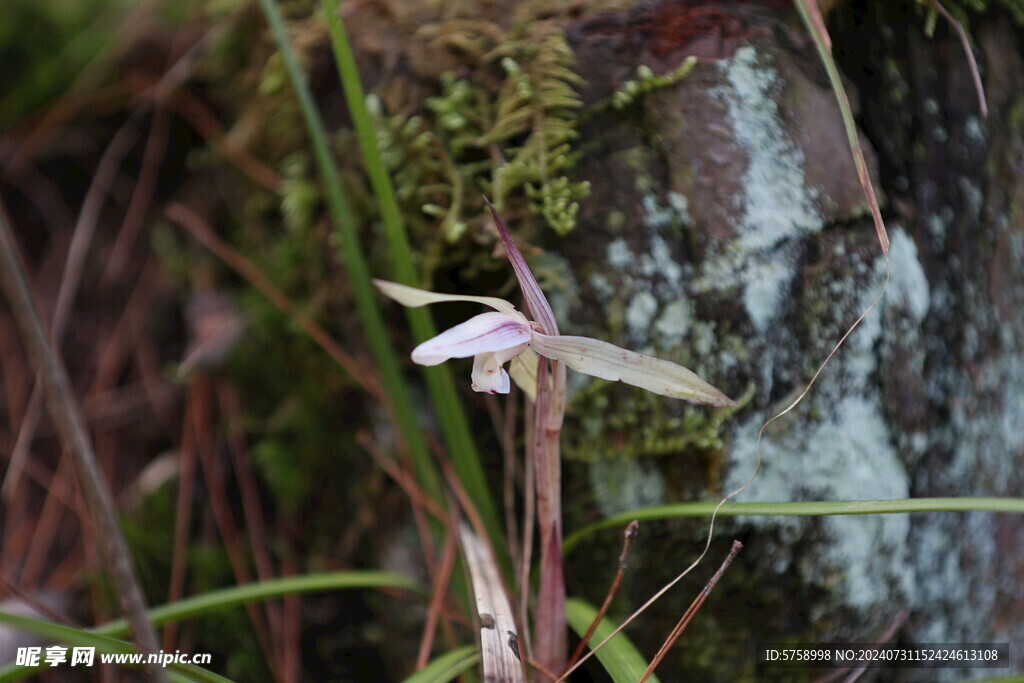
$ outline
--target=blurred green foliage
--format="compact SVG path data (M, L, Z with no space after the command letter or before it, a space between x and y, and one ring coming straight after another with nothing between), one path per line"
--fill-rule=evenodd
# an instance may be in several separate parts
M0 60L6 77L0 80L0 131L13 127L68 90L89 62L110 45L125 7L131 4L126 0L82 0L78 2L65 2L58 0L5 0L0 8Z

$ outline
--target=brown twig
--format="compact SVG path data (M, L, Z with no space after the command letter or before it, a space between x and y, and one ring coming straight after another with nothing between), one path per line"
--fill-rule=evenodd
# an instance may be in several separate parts
M627 558L631 546L638 533L639 525L638 520L634 520L627 525L623 535L623 545L619 560L619 566L615 577L598 612L570 658L566 668L572 667L579 658L594 632L606 614L622 580L627 564Z
M165 210L167 217L182 227L223 261L244 277L275 306L292 319L336 362L372 396L383 400L382 392L376 379L354 358L350 355L321 327L293 303L291 299L273 284L255 265L214 233L206 223L192 210L177 202L172 202Z
M146 616L146 604L116 512L112 497L101 473L67 374L50 343L35 305L14 239L13 232L5 208L0 205L0 282L33 364L41 376L46 403L63 445L73 459L76 473L91 521L98 529L98 544L104 568L115 588L120 609L130 624L134 640L141 653L155 653L159 649L155 633ZM166 672L158 666L148 665L144 670L151 679L162 683L167 680Z
M880 637L871 643L876 646L880 646L890 642L909 617L909 611L905 609L901 609ZM844 679L844 683L851 682L861 675L866 668L866 664L853 668L851 664L819 678L815 679L813 683L830 683L842 677L852 669L851 676Z
M225 550L236 581L239 585L251 583L253 579L243 551L232 509L225 495L226 486L216 460L215 441L210 422L211 400L210 378L199 373L193 381L189 393L189 412L187 418L191 423L201 466L206 482L214 520L224 544ZM278 662L267 625L258 606L247 602L246 607L264 657L272 672L279 673Z
M960 22L955 19L938 0L931 0L932 5L954 29L958 35L968 61L971 75L979 103L982 118L988 118L988 107L983 84L978 66L966 32Z
M274 578L275 574L269 550L262 506L257 481L250 465L247 453L245 435L241 428L242 416L241 404L237 386L226 380L214 379L214 389L217 395L221 413L226 421L228 434L228 448L241 495L243 514L258 578L263 582ZM277 603L268 600L265 604L268 618L273 630L283 628L281 612Z
M37 612L45 616L55 623L60 623L77 629L79 626L57 611L52 609L36 597L23 590L0 575L0 592L15 596L21 600Z
M179 471L170 577L168 592L167 603L171 604L183 598L188 561L189 533L192 516L192 501L194 488L196 464L196 447L194 441L194 431L188 415L190 410L186 404L184 425L179 448ZM171 651L177 638L177 622L171 621L165 628L163 634L164 650Z
M442 549L440 562L433 581L431 599L428 607L426 621L418 652L416 663L416 671L426 666L432 649L437 624L440 619L441 611L448 592L447 588L455 565L456 553L458 547L456 533L450 530L446 537Z
M66 507L84 518L80 510L76 510L67 502L73 499L73 475L68 469L70 465L62 455L50 484L46 488L46 498L30 545L25 555L25 563L20 576L21 586L38 585ZM89 425L95 427L90 410L106 392L113 388L122 370L130 345L127 340L129 329L128 321L133 312L148 304L147 296L150 290L149 281L155 270L155 263L150 262L143 266L142 274L130 297L128 302L108 341L104 346L96 365L96 372L83 401L83 412ZM97 451L101 452L100 443L103 432L97 431ZM110 484L116 489L116 482Z
M421 489L419 485L411 475L403 470L381 450L366 431L360 430L356 435L356 439L371 456L376 464L382 468L399 486L415 505L421 507L429 512L442 523L447 523L448 517L447 513Z
M64 269L56 304L51 320L50 334L54 344L60 345L82 278L85 263L99 219L99 215L123 159L135 142L137 135L137 115L131 118L117 132L100 159L94 177L85 198L76 224ZM39 422L42 409L42 393L37 380L20 428L9 467L0 488L0 498L9 499L13 486L17 483Z
M153 114L143 153L142 164L138 179L134 186L129 204L100 282L101 289L120 276L128 262L129 256L144 223L145 214L152 201L160 168L166 149L168 139L170 119L167 109L158 104Z
M269 166L255 156L245 147L237 143L224 131L216 117L200 99L187 92L180 92L170 103L214 148L217 152L234 165L253 182L272 192L279 192L283 183L280 175Z
M661 647L640 679L638 683L643 683L651 676L653 672L702 606L720 579L731 564L743 546L739 541L734 541L729 553L719 568L687 610Z
M65 513L66 501L73 496L73 475L68 470L67 458L61 456L51 480L51 484L47 489L46 499L37 519L19 578L19 585L28 588L37 587L41 582L41 578Z

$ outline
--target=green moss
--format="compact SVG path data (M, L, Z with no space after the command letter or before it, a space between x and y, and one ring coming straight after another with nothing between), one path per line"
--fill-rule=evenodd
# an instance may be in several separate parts
M651 92L673 86L688 75L698 63L697 57L691 55L677 68L664 74L657 74L648 66L642 65L637 68L637 75L635 79L628 80L610 97L610 105L615 109L619 110L633 105L644 95Z
M371 100L385 159L395 176L398 196L409 212L428 219L448 243L460 239L482 211L481 193L487 193L500 211L511 200L525 200L530 212L562 236L575 227L580 201L588 193L588 183L571 181L567 174L578 157L573 148L581 103L575 89L581 80L572 69L573 54L561 29L545 24L527 25L519 35L506 36L498 47L479 56L468 77L460 77L449 71L442 75L438 95L425 99L424 111L388 116L379 100Z

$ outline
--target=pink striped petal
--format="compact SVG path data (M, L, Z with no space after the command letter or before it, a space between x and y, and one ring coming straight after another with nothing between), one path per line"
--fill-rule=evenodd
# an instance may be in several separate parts
M527 310L541 326L543 332L550 335L555 335L559 334L557 323L551 307L522 254L512 238L504 223L491 203L485 195L484 200L491 212L507 254L509 260L514 270L525 300Z
M528 324L504 313L491 312L478 315L463 323L451 328L416 347L412 353L412 360L421 365L430 366L437 365L451 358L463 358L513 349L529 342L533 334Z

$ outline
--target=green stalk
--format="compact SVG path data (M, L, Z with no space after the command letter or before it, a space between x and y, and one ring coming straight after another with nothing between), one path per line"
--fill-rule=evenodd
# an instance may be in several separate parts
M376 300L368 267L359 246L356 219L343 193L338 172L332 157L325 128L291 45L281 14L274 0L259 0L295 91L312 144L315 161L323 181L329 208L335 227L341 259L345 265L358 312L372 353L391 403L391 408L398 423L420 485L431 498L440 503L444 503L443 488L422 430L417 420L410 395L403 380L399 364L391 346Z
M423 284L416 273L404 224L396 199L391 179L381 156L358 70L336 0L322 0L342 86L364 158L369 178L381 215L386 242L390 250L393 279L402 284L419 287ZM428 387L436 410L442 434L454 467L464 487L472 499L489 533L493 547L501 555L505 546L495 503L490 494L483 468L449 369L443 365L424 369ZM406 308L405 312L414 337L419 343L436 335L436 329L426 309Z
M1024 514L1024 498L949 497L945 498L924 498L885 500L841 501L727 503L718 510L718 516L822 516L845 515L895 514L930 512L951 512L982 511L1017 514ZM633 520L644 521L710 516L718 505L717 501L665 505L639 509L620 513L580 529L569 536L563 544L563 552L568 553L585 537L596 531L606 528L624 526Z

